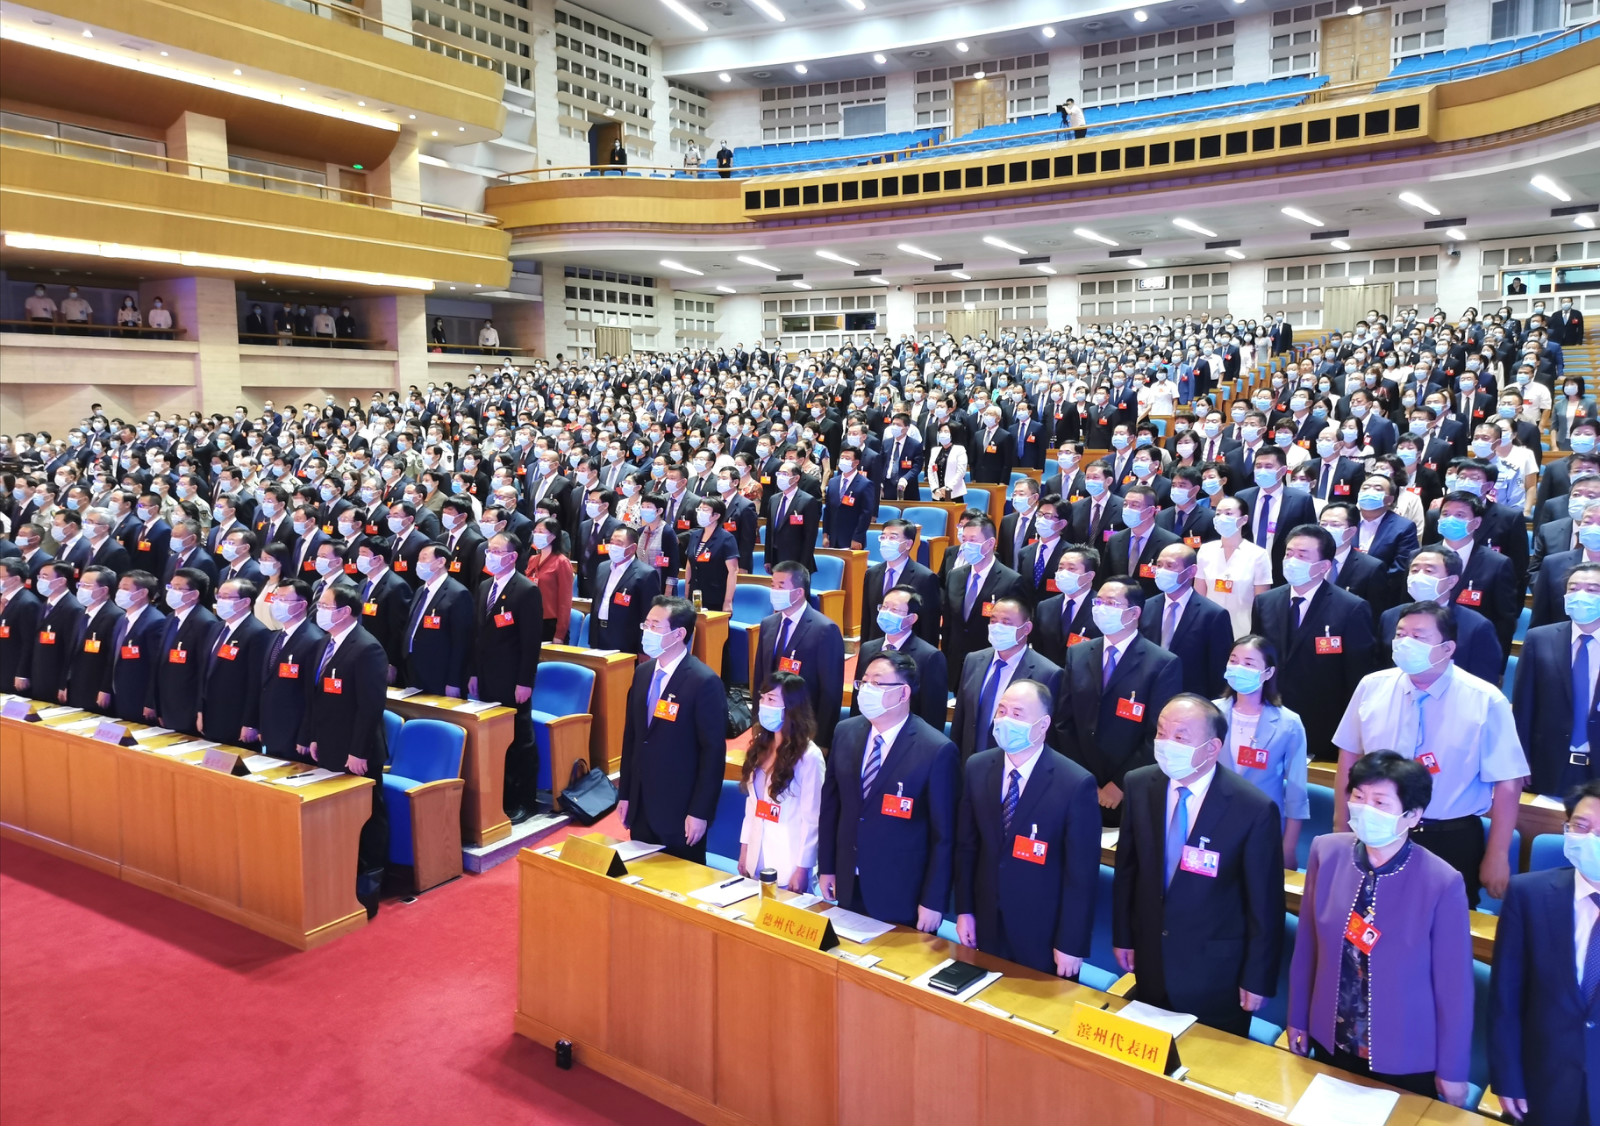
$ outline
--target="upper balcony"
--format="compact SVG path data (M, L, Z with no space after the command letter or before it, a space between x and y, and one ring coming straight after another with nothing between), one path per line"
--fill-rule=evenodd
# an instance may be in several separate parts
M318 0L294 6L267 0L29 0L25 5L0 2L0 87L8 98L89 113L146 99L235 121L252 119L285 131L356 126L391 132L413 127L422 135L446 133L462 144L498 137L504 122L504 77L491 68L492 62L454 44L438 43L412 29L382 23L345 4Z

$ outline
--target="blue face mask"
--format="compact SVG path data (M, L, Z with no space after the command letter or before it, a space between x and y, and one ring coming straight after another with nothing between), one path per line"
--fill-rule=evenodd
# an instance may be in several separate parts
M1279 477L1277 468L1261 468L1254 471L1254 480L1256 485L1263 489L1270 489L1278 483Z
M1214 529L1221 536L1228 537L1237 533L1243 524L1241 518L1235 515L1227 514L1219 514L1214 517Z
M1260 689L1266 677L1266 671L1243 665L1229 665L1225 668L1224 679L1237 693L1246 694L1253 693Z
M1591 452L1594 448L1596 440L1593 435L1584 434L1580 435L1571 435L1570 440L1571 451L1584 454Z
M1222 492L1223 488L1222 480L1214 478L1203 480L1201 487L1207 496L1214 497Z
M887 609L880 608L876 618L879 628L887 635L901 632L905 627L906 617L895 613Z
M1413 466L1417 460L1417 451L1412 448L1402 448L1397 451L1401 462L1408 467Z
M1286 556L1283 561L1282 570L1285 580L1293 586L1303 586L1311 581L1311 573L1312 563L1302 559Z
M981 563L983 556L983 546L981 542L965 542L961 544L960 552L963 562L970 566L976 566Z
M1112 447L1118 450L1124 450L1129 444L1128 436L1121 434L1113 435L1111 442Z
M1358 493L1358 506L1364 511L1375 511L1383 508L1385 504L1385 498L1382 493L1364 492Z
M1032 725L1008 716L996 719L992 726L992 735L997 746L1007 753L1016 754L1022 752L1033 744Z
M1564 607L1569 618L1579 625L1588 625L1600 618L1600 594L1587 591L1574 591L1566 594L1564 600Z
M1098 479L1086 479L1085 484L1086 490L1090 496L1097 497L1101 495L1105 492L1106 488L1105 481Z
M1317 406L1312 409L1311 414L1312 418L1318 420L1324 420L1327 416L1327 411L1325 407Z
M785 710L782 706L775 706L762 703L758 709L759 722L764 729L774 734L780 733L784 722Z
M1442 516L1438 522L1438 529L1440 536L1448 540L1464 540L1468 534L1468 520L1458 516Z
M1588 525L1579 529L1579 542L1586 549L1592 551L1600 551L1600 526Z

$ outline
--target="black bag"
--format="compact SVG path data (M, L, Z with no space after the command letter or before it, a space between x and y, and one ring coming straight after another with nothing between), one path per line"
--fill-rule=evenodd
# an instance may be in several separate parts
M558 801L559 807L572 821L585 826L591 825L604 818L619 804L618 790L604 771L598 768L590 769L586 760L580 759L573 763L567 787L561 791Z
M727 716L725 728L726 738L732 739L741 735L754 724L750 691L741 687L730 687L726 693Z

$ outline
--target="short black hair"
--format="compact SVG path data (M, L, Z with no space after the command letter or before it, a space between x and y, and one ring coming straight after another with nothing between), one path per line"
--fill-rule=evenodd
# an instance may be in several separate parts
M910 655L901 650L881 651L868 663L868 667L879 662L888 662L901 682L908 686L910 696L915 697L920 688L920 678L918 665ZM865 677L866 668L858 670L858 676Z
M770 571L775 579L778 574L798 575L800 579L800 587L809 599L810 591L810 573L802 563L794 560L785 560L773 566Z
M1448 606L1442 606L1434 601L1412 603L1401 608L1396 623L1410 616L1428 616L1434 620L1441 636L1441 642L1453 642L1457 640L1457 626L1453 610Z
M1317 523L1300 524L1290 531L1284 542L1300 537L1312 538L1317 544L1320 560L1332 560L1336 553L1336 545L1331 534Z
M1564 798L1564 804L1567 817L1571 817L1580 801L1586 798L1593 798L1600 799L1600 778L1592 778L1581 784L1571 789Z
M923 602L918 590L904 582L891 589L888 593L903 593L907 595L907 606L908 612L918 615L920 622Z
M1352 764L1348 775L1346 791L1348 797L1358 787L1386 780L1393 782L1404 813L1414 809L1425 810L1431 800L1433 784L1429 769L1419 761L1390 750L1380 750L1363 755Z
M668 612L669 629L685 629L685 646L691 646L696 619L696 611L692 603L688 600L667 595L658 595L652 600L651 608L664 607Z

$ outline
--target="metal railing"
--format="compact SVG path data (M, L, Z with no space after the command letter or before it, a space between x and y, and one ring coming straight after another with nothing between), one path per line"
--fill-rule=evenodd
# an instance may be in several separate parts
M482 226L496 226L499 220L491 215L420 201L401 200L378 194L190 161L167 156L157 157L120 148L0 127L0 147L17 147L75 158L135 167L164 174L194 179L189 170L198 170L200 179L210 182L304 196L335 202L371 207Z
M170 339L183 337L187 330L177 325L165 329L142 326L137 327L67 321L62 319L30 319L0 319L0 332L79 337L120 337L142 339Z
M396 39L439 54L444 54L483 68L494 70L501 61L454 42L437 38L405 26L392 24L367 14L359 8L336 0L273 0L280 5L362 30L381 34L388 32Z

